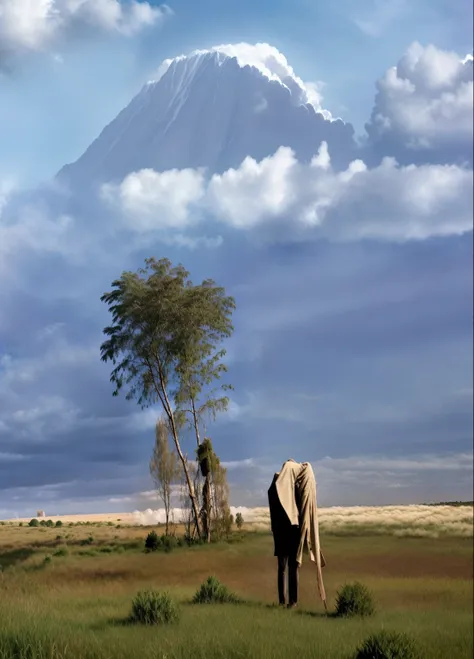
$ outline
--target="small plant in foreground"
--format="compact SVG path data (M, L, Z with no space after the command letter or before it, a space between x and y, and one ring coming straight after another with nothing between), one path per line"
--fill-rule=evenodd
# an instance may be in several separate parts
M233 593L214 576L209 576L205 582L200 587L193 597L193 603L199 604L208 603L237 603L241 600Z
M153 531L149 532L145 540L145 550L148 551L156 551L159 547L161 543L160 539L157 534L156 531L152 530Z
M340 617L360 616L364 617L372 615L375 611L375 607L372 595L364 585L358 582L344 585L337 593L336 606L336 615Z
M176 602L170 596L166 591L162 593L152 590L146 591L139 591L132 602L132 610L130 619L135 622L148 625L165 624L179 621L179 608Z
M417 659L418 655L414 641L407 634L383 630L368 637L357 650L354 659Z

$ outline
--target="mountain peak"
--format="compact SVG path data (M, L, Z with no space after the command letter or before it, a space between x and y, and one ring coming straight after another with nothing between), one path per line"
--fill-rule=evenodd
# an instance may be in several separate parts
M237 168L247 156L260 160L273 154L281 146L291 147L298 159L309 162L323 140L327 142L333 164L345 166L354 146L352 126L332 117L320 107L317 86L305 83L297 76L282 53L268 44L241 44L223 45L166 60L162 63L152 81L146 84L125 109L114 119L76 162L63 168L57 176L73 187L95 185L124 178L130 172L148 168L158 171L204 167L210 173L220 173L230 168Z
M250 44L243 42L235 44L223 44L206 49L193 50L190 54L164 60L158 69L154 78L146 84L155 85L171 69L170 76L179 67L187 67L191 73L197 71L202 64L211 59L219 66L223 65L228 59L234 59L240 68L251 67L257 71L268 80L277 82L289 91L295 105L305 105L309 103L328 120L332 119L331 113L321 107L321 97L316 83L304 83L302 79L297 76L284 55L276 48L267 43Z

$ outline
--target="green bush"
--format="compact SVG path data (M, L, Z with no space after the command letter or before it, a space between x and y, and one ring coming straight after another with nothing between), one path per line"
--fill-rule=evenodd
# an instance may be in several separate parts
M145 551L155 551L160 547L161 541L156 532L157 531L151 530L153 531L149 532L145 540Z
M51 563L52 561L52 556L50 555L46 555L43 560L43 565L45 565L45 566Z
M407 635L403 633L393 632L383 630L368 637L356 651L355 659L416 659L418 655L414 641Z
M238 512L235 517L235 523L237 527L240 530L242 528L244 521L242 514L239 512Z
M53 521L50 519L48 519L45 524L46 526L51 528L52 527L55 525Z
M55 524L56 527L62 527L63 525L62 521L61 520L57 520Z
M88 538L86 539L81 540L80 545L81 543L81 546L91 545L92 544L94 540L92 536L88 536Z
M346 584L338 591L336 601L336 615L342 617L359 616L364 617L372 615L375 611L375 605L371 594L367 588L359 582L351 584Z
M178 543L175 537L176 536L166 535L162 535L161 540L161 544L165 552L169 553L170 552L178 546Z
M32 518L28 524L28 526L33 527L37 527L39 526L39 522L38 519L34 518L33 519Z
M152 590L140 591L135 597L132 603L132 611L130 617L131 621L148 625L165 624L179 621L179 608L175 601L171 599L170 595L166 592L162 593Z
M238 597L233 593L214 576L209 576L205 582L200 587L193 597L193 603L197 604L210 603L236 603L240 601Z
M68 555L68 549L64 547L62 547L55 552L54 551L53 556L58 557L63 557Z

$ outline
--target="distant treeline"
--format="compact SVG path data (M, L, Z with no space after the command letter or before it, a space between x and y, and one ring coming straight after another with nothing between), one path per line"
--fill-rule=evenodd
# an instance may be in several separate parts
M474 505L474 501L446 501L448 502L430 503L424 504L422 505L435 506L452 506L456 507L467 506L473 507Z

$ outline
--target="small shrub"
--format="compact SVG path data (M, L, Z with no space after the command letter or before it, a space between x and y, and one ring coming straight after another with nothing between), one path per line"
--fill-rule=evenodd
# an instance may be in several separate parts
M235 517L235 523L237 527L240 530L242 528L244 521L242 514L239 512L238 512Z
M342 617L359 616L364 617L372 615L375 611L375 607L372 596L368 589L361 583L356 582L352 584L346 584L337 592L336 607L336 615Z
M43 565L45 565L45 566L51 563L52 561L52 556L50 555L46 555L43 560Z
M19 522L19 526L22 527L23 526L23 522Z
M57 520L55 524L56 527L62 527L63 525L62 521L61 520Z
M82 545L80 546L90 545L92 544L94 540L92 536L88 536L88 538L86 539L81 540L80 544Z
M132 603L132 610L130 619L135 622L148 625L165 624L179 621L179 607L166 592L162 593L152 590L138 592Z
M68 551L67 548L63 547L54 552L53 555L53 556L58 557L63 557L68 555Z
M368 637L356 651L355 659L417 659L418 655L414 641L407 634L383 630Z
M28 526L33 527L38 527L39 525L39 521L35 518L32 518L28 524Z
M52 527L55 525L53 521L50 519L48 519L45 524L46 526L51 528Z
M203 583L195 594L192 602L196 604L213 603L236 603L240 601L238 597L233 593L214 576L209 576L205 582Z
M160 547L161 541L156 532L157 531L151 530L153 531L149 532L145 540L145 551L155 551Z
M161 544L165 552L169 553L170 552L177 547L177 541L175 537L174 536L166 535L162 535L161 540Z

